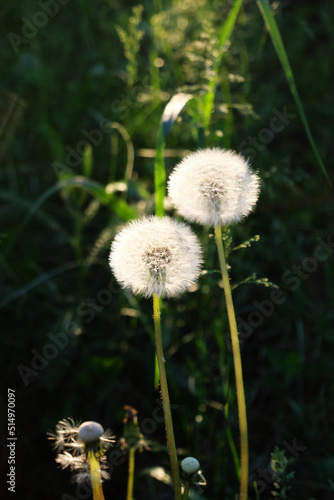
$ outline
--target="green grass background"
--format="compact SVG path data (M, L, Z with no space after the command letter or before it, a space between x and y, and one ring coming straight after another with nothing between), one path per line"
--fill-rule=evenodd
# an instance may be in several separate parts
M30 37L13 49L9 32L23 37L22 29L42 8L36 1L1 4L0 166L1 232L0 249L1 283L1 396L2 476L8 473L6 441L7 387L15 389L17 427L16 498L38 499L80 498L68 472L58 470L46 434L61 418L94 419L111 428L119 438L123 431L123 406L129 404L137 408L144 433L153 449L137 456L135 500L171 499L169 488L149 475L153 467L169 468L162 421L150 434L143 422L154 417L159 395L153 391L154 357L151 302L123 293L113 278L108 265L108 249L117 230L129 219L154 212L154 152L160 120L167 102L179 91L197 96L185 106L166 140L166 177L184 153L205 146L242 148L261 177L262 189L257 209L241 224L231 227L232 248L258 233L261 240L230 255L232 283L240 282L255 272L258 278L266 277L278 286L287 299L241 343L249 424L250 474L258 481L259 499L273 498L270 459L275 445L284 450L294 473L287 499L334 499L333 380L333 260L331 252L297 283L298 266L305 266L321 240L333 239L333 194L312 150L282 68L256 2L244 1L215 76L219 31L234 2L192 0L143 2L143 11L132 12L135 3L112 0L71 0ZM235 500L238 486L232 450L239 447L232 357L222 333L229 331L219 275L208 272L200 280L198 289L163 303L163 328L170 387L176 438L180 458L189 454L198 457L208 484L202 498ZM316 145L329 175L332 179L334 7L329 0L315 3L289 0L271 3ZM51 339L48 335L66 331L72 323L75 333L65 347L24 385L17 366L31 367L34 348L40 354ZM271 288L249 283L234 289L236 314L246 322L256 309L255 303L270 299ZM54 168L55 162L65 165L68 148L76 149L85 138L83 131L98 130L103 118L114 124L102 136L102 142L87 149L78 164L66 169ZM125 499L127 468L127 459L116 467L104 487L106 499ZM275 110L296 116L268 143L253 147L250 142L270 126ZM206 270L219 268L211 229L194 227L204 246ZM204 118L205 95L216 77L215 98L209 127ZM295 457L284 443L294 443L305 448ZM1 488L10 499L4 479ZM256 499L254 488L250 487L250 499ZM126 55L120 36L126 41Z

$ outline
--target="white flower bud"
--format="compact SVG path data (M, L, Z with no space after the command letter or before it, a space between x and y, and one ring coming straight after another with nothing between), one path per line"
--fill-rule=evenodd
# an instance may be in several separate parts
M78 435L80 439L86 443L96 441L101 437L104 432L104 430L102 426L98 423L93 421L89 421L82 423L78 428Z
M198 460L196 458L192 457L188 457L181 461L181 467L184 473L190 475L192 475L198 472L200 468L200 464Z

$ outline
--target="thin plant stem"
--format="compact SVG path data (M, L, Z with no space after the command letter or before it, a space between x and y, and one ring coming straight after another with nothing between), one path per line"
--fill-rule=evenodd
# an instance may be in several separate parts
M183 495L182 500L188 500L190 488L190 485L189 480L187 480L184 488L184 491Z
M134 480L135 460L135 447L130 447L129 452L129 457L128 474L127 493L126 500L133 500L133 488Z
M96 458L94 453L90 452L88 456L89 463L90 467L91 478L92 484L93 496L94 500L105 500L104 497L102 487L102 483L100 469L100 465L97 459Z
M153 300L154 322L155 332L156 350L159 369L161 393L164 413L167 442L167 446L169 454L173 482L174 496L174 500L182 500L181 495L181 486L176 448L174 434L170 403L167 381L161 333L161 327L160 298L155 294L153 294Z
M234 366L239 417L240 439L241 449L240 472L240 500L247 500L248 484L248 464L249 460L248 451L248 435L245 396L243 380L242 367L238 334L230 284L222 238L221 226L215 226L215 232L216 242L223 281L226 304L230 328Z

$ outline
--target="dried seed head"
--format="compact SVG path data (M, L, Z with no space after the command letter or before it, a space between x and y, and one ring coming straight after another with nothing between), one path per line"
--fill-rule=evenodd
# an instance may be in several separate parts
M259 178L251 169L246 159L235 152L214 148L212 149L199 150L185 158L176 166L169 179L168 186L168 193L172 202L182 216L190 221L212 226L229 224L238 221L248 214L254 207L258 198L259 190Z

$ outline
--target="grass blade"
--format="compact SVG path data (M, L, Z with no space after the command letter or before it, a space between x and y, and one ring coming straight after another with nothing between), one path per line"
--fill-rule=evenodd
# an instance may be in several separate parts
M162 127L160 127L157 140L156 147L156 153L154 167L155 196L155 212L157 216L164 216L164 201L166 186L166 177L164 157L164 152L165 142L164 135Z
M311 133L305 113L297 88L292 71L277 24L272 13L270 6L266 0L257 0L257 4L262 15L268 31L272 40L275 49L281 63L290 87L291 92L295 100L298 111L303 124L310 143L319 165L331 186L332 184L321 158Z
M243 0L236 0L226 20L223 24L220 29L219 36L219 49L223 49L222 48L228 40L233 30L238 14L243 2Z
M221 27L218 36L219 45L218 46L218 54L213 67L213 71L214 75L211 79L209 83L209 90L203 97L203 102L204 124L205 129L208 130L209 125L215 98L215 88L217 84L218 78L218 73L222 58L224 53L223 48L226 43L229 39L232 32L239 12L243 2L243 0L236 0L227 18Z

